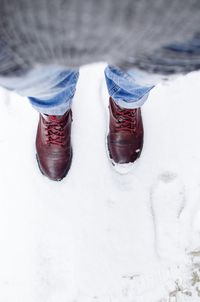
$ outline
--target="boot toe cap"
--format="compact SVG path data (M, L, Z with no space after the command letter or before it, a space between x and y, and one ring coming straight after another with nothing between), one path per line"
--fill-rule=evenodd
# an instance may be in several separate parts
M118 138L116 139L114 135L110 135L112 136L108 136L107 142L108 144L108 148L110 157L115 163L120 164L134 163L139 157L141 153L143 144L143 138L137 139L132 138L128 140L122 140Z
M40 159L37 154L37 159L39 167L43 175L47 176L50 179L55 181L59 181L63 179L67 174L70 168L72 159L72 155L71 154L67 160L66 159L60 160L62 159L46 160L48 159L43 160L42 158Z
M123 164L132 163L136 161L139 157L141 152L141 149L139 148L135 149L134 146L135 145L131 145L125 146L117 145L117 146L109 148L109 153L111 158L115 163L119 164Z

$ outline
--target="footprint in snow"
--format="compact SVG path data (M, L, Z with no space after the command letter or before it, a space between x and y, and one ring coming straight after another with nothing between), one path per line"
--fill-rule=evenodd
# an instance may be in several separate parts
M185 256L184 251L183 240L181 240L182 232L180 220L180 216L185 204L185 188L182 182L175 173L165 172L158 176L157 180L152 187L150 195L151 203L152 214L154 223L155 233L155 241L156 251L159 257L164 260L179 261L183 260L184 256Z

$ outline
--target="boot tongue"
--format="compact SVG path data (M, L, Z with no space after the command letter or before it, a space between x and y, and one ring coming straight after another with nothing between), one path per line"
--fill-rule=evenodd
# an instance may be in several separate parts
M55 122L57 122L61 120L62 116L63 115L51 115L43 114L43 118L44 117L46 121Z
M49 120L53 122L56 122L60 120L62 116L53 115L49 115Z

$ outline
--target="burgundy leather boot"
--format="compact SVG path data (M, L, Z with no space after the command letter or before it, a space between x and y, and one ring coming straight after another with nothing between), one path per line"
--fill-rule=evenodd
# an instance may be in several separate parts
M71 134L72 113L70 109L63 116L59 116L51 115L44 116L40 114L38 128L37 130L36 143L37 158L39 167L42 173L50 179L53 180L58 181L63 179L69 171L72 159Z
M143 126L140 108L136 109L125 109L118 106L110 96L110 103L109 108L110 116L109 131L107 139L109 154L113 164L118 163L118 164L133 163L140 155L142 150L143 144Z

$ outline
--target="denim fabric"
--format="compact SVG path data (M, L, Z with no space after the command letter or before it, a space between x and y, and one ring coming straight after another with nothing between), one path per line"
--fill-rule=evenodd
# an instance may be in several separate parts
M108 66L105 70L105 77L109 94L112 97L116 104L123 108L131 109L141 107L147 99L150 91L155 85L145 85L144 82L142 86L139 82L139 77L137 77L137 72L131 73L133 72L125 72L118 68L113 66Z
M57 75L56 79L57 85L56 83L55 87L50 88L50 92L57 91L57 93L53 93L47 98L41 98L41 96L36 97L30 96L28 97L32 105L35 109L41 113L43 113L51 115L62 115L71 107L71 103L76 90L76 86L78 79L79 75L79 71L70 70L68 71L63 71Z
M62 115L70 108L73 97L76 90L76 86L79 75L79 70L66 70L53 66L49 66L47 67L41 67L33 70L26 74L26 76L20 77L16 77L0 78L0 84L5 87L22 95L23 96L27 96L31 104L38 112L51 115ZM110 95L118 105L124 108L137 108L143 105L147 98L150 90L155 86L152 85L145 85L144 83L140 84L140 80L138 76L138 83L137 80L137 72L133 72L127 73L114 66L108 66L105 70L105 78L107 85L108 91Z
M69 109L76 89L76 85L78 80L79 74L79 70L64 70L59 67L51 66L46 67L39 67L30 71L26 75L15 77L0 77L0 85L23 96L28 97L32 105L38 112L47 114L52 115L62 115Z

